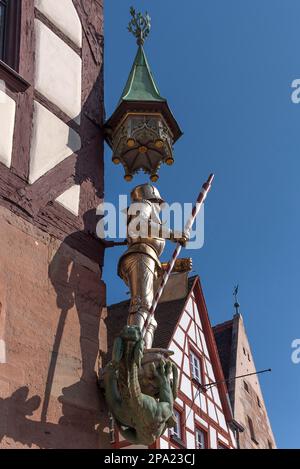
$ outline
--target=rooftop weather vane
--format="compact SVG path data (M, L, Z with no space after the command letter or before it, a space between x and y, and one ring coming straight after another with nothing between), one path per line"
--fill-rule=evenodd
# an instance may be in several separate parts
M131 33L136 37L138 45L143 45L150 32L151 26L151 19L148 13L143 14L139 12L137 13L134 7L130 7L130 13L132 17L131 21L130 21L127 29Z
M238 283L235 287L234 285L233 295L235 299L234 307L235 307L237 315L239 312L239 307L240 305L238 301L238 296L239 286Z
M117 106L110 118L105 123L105 139L113 151L112 160L115 165L122 164L125 172L124 177L129 183L140 170L149 175L152 182L156 182L159 177L158 172L163 163L170 166L174 163L174 155L173 146L182 134L181 130L174 116L169 107L167 100L160 93L150 68L143 45L150 32L151 24L151 19L148 13L137 12L132 6L130 12L131 19L127 29L137 39L138 49L130 72Z

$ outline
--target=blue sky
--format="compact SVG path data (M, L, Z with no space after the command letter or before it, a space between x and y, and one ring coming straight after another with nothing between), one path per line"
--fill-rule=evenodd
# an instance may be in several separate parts
M233 317L233 285L239 283L241 309L258 370L272 367L273 372L262 376L260 380L278 446L282 448L300 447L299 417L300 413L300 366L291 362L291 342L300 336L300 298L299 289L300 253L299 234L300 106L291 102L291 82L300 77L299 39L300 0L190 0L184 3L178 0L153 1L149 0L107 0L105 7L105 98L107 117L114 110L130 70L136 51L135 40L126 30L130 4L143 11L147 9L152 16L152 32L145 46L151 68L162 95L168 98L169 104L185 134L175 145L175 165L161 168L158 186L166 201L193 202L210 171L216 176L213 188L207 200L205 214L205 243L203 249L186 251L193 259L195 273L200 275L212 323L216 324ZM115 203L119 193L128 194L134 185L147 180L145 176L136 177L130 184L124 182L122 167L111 164L111 151L106 147L105 164L106 178L105 199ZM125 299L127 289L116 274L117 260L124 248L114 248L107 251L104 276L107 286L108 304ZM165 251L165 260L171 252L170 248Z

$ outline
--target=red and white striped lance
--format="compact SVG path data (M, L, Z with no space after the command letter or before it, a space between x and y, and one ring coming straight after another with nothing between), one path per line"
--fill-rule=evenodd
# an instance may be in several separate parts
M155 313L156 308L170 275L172 271L176 260L180 253L182 247L178 242L176 247L165 271L162 278L161 283L155 295L153 303L143 327L142 333L144 337L146 332L147 327ZM214 178L214 174L211 174L208 179L203 185L196 202L192 210L192 212L185 226L184 230L184 234L188 236L195 220L208 193L211 187L212 182Z

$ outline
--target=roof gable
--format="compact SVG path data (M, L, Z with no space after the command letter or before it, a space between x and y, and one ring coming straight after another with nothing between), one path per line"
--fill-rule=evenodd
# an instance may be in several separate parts
M229 379L231 366L232 366L232 341L233 323L233 319L224 323L217 325L212 328L217 346L220 359L225 379Z
M210 375L215 377L215 381L218 382L217 388L219 392L222 405L227 421L231 421L233 417L226 384L220 360L216 343L210 321L203 293L199 277L197 275L194 279L193 285L187 297L193 297L195 301L194 313L195 321L202 325L202 332L200 331L201 338L199 338L202 344L202 348L210 360L212 369Z
M157 308L155 315L158 325L154 340L153 347L169 348L176 329L182 320L186 308L192 295L194 297L196 306L194 316L196 322L198 321L202 326L209 357L211 361L215 378L218 383L218 388L223 409L227 420L232 420L232 414L226 384L216 343L210 322L206 305L199 277L195 276L189 278L188 283L188 292L186 296L179 300L160 303ZM107 356L104 360L104 364L110 359L114 338L126 323L127 319L129 305L129 301L123 301L123 302L109 306L107 318L105 320L108 332L108 349ZM187 332L190 335L195 347L197 347L197 341L202 339L197 337L197 332L191 332L190 326ZM195 335L195 341L192 339Z

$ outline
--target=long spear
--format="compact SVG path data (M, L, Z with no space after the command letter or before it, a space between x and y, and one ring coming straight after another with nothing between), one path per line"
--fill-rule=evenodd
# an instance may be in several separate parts
M180 253L182 246L178 241L171 259L168 264L167 268L164 273L159 287L155 295L152 306L148 314L142 330L143 337L145 336L147 327L155 313L156 308L170 275L172 271L176 260ZM196 218L207 195L211 187L212 182L214 178L214 174L210 174L209 178L207 180L203 185L196 202L192 210L192 212L185 226L184 230L184 234L188 235Z

